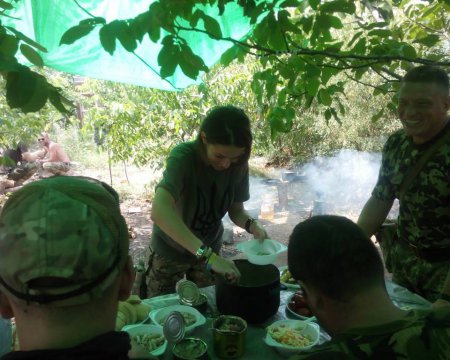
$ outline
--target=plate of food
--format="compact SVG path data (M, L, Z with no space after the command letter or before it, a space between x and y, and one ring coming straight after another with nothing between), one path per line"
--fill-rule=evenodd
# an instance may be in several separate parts
M186 333L188 333L198 326L205 324L206 320L204 316L200 312L194 308L190 306L182 305L173 305L151 311L149 315L154 324L158 326L163 327L166 320L169 315L174 311L180 312L183 317L185 325L185 329Z
M266 336L264 340L267 345L274 347L283 355L291 355L309 349L314 346L319 342L320 333L320 329L317 324L299 320L280 320L270 325L267 329Z
M162 328L155 325L126 325L122 330L128 333L133 342L142 347L146 349L150 354L154 356L158 356L162 355L165 351L167 347L167 341L164 336Z
M280 272L280 280L281 284L282 284L288 288L295 289L300 289L300 286L290 273L287 266L282 266L279 268Z
M286 308L286 313L290 318L299 319L307 321L312 321L316 319L312 314L310 309L301 291L297 291L288 298Z

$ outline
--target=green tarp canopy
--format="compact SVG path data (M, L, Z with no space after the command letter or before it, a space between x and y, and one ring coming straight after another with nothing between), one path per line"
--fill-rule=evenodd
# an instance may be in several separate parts
M146 35L135 51L137 55L147 62L148 67L134 55L126 51L117 40L116 52L112 56L102 48L99 38L99 27L83 38L70 45L59 45L61 37L66 30L89 17L80 6L95 16L102 17L108 22L118 19L130 19L148 10L152 0L63 0L23 0L13 3L15 9L7 11L7 14L17 19L1 17L2 23L16 29L45 47L49 52L40 52L46 66L65 72L94 78L126 83L167 90L181 89L200 81L191 79L184 75L179 67L172 76L165 81L159 75L159 67L156 59L162 45L153 43ZM217 20L221 26L223 36L238 39L246 36L251 29L248 18L243 17L241 8L233 3L226 4L224 15L219 16L217 7L201 7L203 11ZM196 54L203 58L208 67L218 62L222 53L233 45L229 42L213 40L204 34L192 32L181 33Z

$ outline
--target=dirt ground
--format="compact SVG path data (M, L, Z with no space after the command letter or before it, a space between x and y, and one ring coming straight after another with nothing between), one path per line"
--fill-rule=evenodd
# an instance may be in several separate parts
M262 222L271 238L287 245L289 236L295 225L316 213L317 197L305 184L301 183L290 184L285 190L283 207L279 206L280 200L280 189L276 179L278 174L272 169L264 169L269 178L252 177L250 182L251 198L245 205L250 214ZM150 218L151 202L145 195L140 196L133 196L123 201L120 207L130 229L130 252L135 264L146 263L149 240L152 230L152 222ZM251 234L231 223L229 219L225 219L224 243L221 255L228 258L237 259L245 256L236 249L236 244L254 238ZM142 182L149 180L150 173L144 173L140 170L137 172L129 171L127 179L115 178L112 186L120 190L128 181L128 176L131 183L138 185L139 189L144 189ZM352 209L344 208L336 208L329 205L326 212L347 216L354 221L358 215ZM74 175L90 176L108 182L109 178L103 178L104 174L97 173L87 170L77 171ZM287 253L281 253L278 258L276 265L287 265ZM0 195L0 209L6 198L6 195ZM264 208L267 204L270 208L268 212Z

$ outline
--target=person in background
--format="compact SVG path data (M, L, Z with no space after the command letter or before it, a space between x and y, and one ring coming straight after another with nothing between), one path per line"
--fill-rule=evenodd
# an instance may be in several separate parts
M345 217L329 215L319 215L311 218L297 225L290 236L288 247L288 267L291 274L300 284L309 307L321 326L333 339L293 357L289 360L314 359L447 359L450 352L450 308L446 307L425 309L403 310L394 305L386 290L382 260L374 244L355 223Z
M128 299L134 277L131 258L128 254L129 240L126 223L120 212L118 194L108 185L89 178L59 176L36 181L23 186L7 200L0 215L0 315L5 318L15 318L20 350L3 355L2 360L26 359L129 359L130 339L127 333L114 331L118 301Z
M433 302L435 306L450 306L450 123L448 113L450 103L448 75L444 70L430 66L420 66L408 71L402 80L399 95L398 114L403 128L389 137L383 149L381 166L377 183L358 220L359 225L368 237L377 233L388 214L395 199L399 197L399 190L408 169L414 166L425 152L437 142L443 141L416 176L400 200L397 237L394 241L381 243L387 267L393 274L393 280Z
M21 185L33 175L39 169L39 164L29 161L30 156L26 144L20 143L14 148L6 149L0 156L2 165L0 168L0 195L5 191L5 189L17 187ZM43 149L41 152L43 158Z
M61 175L67 173L71 168L70 164L70 159L64 150L61 145L49 139L49 135L45 132L42 132L38 138L38 142L46 150L45 157L41 159L37 159L38 162L42 163L42 168L47 171L53 174L57 175Z
M239 271L233 262L224 258L219 255L222 243L223 226L222 219L227 212L236 225L244 228L256 238L262 240L267 238L267 233L259 222L251 217L242 204L249 199L249 172L248 161L251 152L252 138L249 119L242 109L231 106L221 106L211 110L202 122L197 140L178 145L170 152L161 182L157 185L153 203L151 216L154 223L146 281L148 297L174 292L176 283L185 276L200 287L211 285L213 278L207 268L224 275L234 282L240 277Z

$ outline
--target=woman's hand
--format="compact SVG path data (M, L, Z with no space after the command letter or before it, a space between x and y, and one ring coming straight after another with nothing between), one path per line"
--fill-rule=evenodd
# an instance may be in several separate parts
M241 276L239 269L236 266L233 261L225 259L216 254L213 254L208 262L208 264L214 272L221 274L229 281L232 283L237 283Z
M263 227L259 222L255 220L252 224L250 228L251 233L253 234L255 238L260 240L262 242L263 240L268 238L268 235L266 231Z

